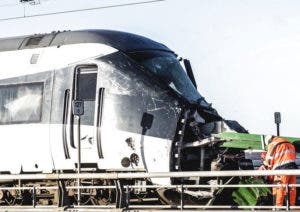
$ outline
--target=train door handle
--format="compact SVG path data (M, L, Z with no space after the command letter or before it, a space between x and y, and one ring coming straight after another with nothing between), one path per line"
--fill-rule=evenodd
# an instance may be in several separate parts
M66 90L65 91L64 99L63 116L62 131L63 147L64 151L65 159L70 159L70 155L68 146L67 137L67 125L69 117L69 106L70 94L70 90L68 89Z
M102 123L103 107L104 98L105 88L101 87L100 89L99 87L98 98L97 116L96 128L97 134L96 136L98 157L101 158L105 158L103 157L102 146L101 128Z

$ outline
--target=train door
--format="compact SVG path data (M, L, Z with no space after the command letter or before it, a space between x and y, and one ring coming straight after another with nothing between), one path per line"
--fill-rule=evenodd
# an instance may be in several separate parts
M96 162L97 158L95 152L95 140L96 142L95 133L96 129L94 123L96 122L95 118L96 102L96 91L98 70L96 66L79 66L75 69L74 82L73 86L74 90L73 100L79 100L83 101L83 115L79 116L73 114L73 135L74 139L72 139L73 143L71 145L74 149L78 150L78 139L80 139L81 149L81 161L83 164L83 168L85 165L89 167L87 168L98 167Z

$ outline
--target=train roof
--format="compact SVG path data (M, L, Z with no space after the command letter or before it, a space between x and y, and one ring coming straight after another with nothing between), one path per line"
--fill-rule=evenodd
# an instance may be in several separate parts
M143 50L148 50L152 49L166 51L171 51L169 48L162 44L145 37L125 32L116 31L110 30L82 30L80 31L72 31L54 32L47 34L38 34L26 36L14 37L8 38L4 38L0 39L0 52L7 51L12 51L25 49L40 48L54 46L58 46L74 44L87 43L99 43L107 45L117 49L124 52L131 52Z

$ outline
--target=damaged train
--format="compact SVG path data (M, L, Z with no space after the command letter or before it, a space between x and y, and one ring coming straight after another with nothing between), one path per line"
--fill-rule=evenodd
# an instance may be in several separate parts
M120 172L154 172L191 171L223 169L238 169L238 161L244 159L243 152L232 149L220 148L216 142L208 142L208 145L194 145L195 142L210 138L212 134L227 131L247 133L245 129L236 122L224 120L210 104L199 94L189 61L178 57L174 52L164 45L144 37L124 32L105 30L83 30L81 31L68 31L0 39L0 59L1 63L0 80L0 132L1 136L0 161L0 172L8 174L45 173L75 173L78 166L78 145L76 141L80 138L81 152L81 167L83 172L99 172L103 173ZM30 199L30 191L10 191L1 191L0 200L1 204L26 204ZM114 202L113 193L97 190L84 193L92 204L108 204ZM37 195L38 201L54 204L57 198L56 192L46 190ZM146 179L138 180L148 184L169 185L179 183L172 179ZM73 103L78 100L84 103L83 113L79 120L74 113ZM143 197L157 195L168 203L167 192L152 190L143 193ZM55 181L32 181L22 181L22 185L57 185ZM110 185L114 183L108 180L95 180L89 184L98 185ZM0 185L4 187L16 185L20 182L10 181L1 181ZM202 179L183 179L188 184L198 184ZM71 201L76 202L76 192L67 192ZM71 181L65 181L65 185L76 185ZM132 184L140 183L132 180Z

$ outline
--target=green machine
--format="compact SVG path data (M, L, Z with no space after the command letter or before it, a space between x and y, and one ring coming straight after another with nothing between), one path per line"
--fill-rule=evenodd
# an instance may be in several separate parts
M222 139L225 141L220 147L236 148L243 149L248 149L265 150L264 141L264 139L263 141L265 135L255 134L233 133L235 132L222 132L224 133L214 134L213 133L213 137L217 138ZM283 137L295 145L296 149L297 147L297 142L299 146L300 142L300 138L290 137Z
M212 135L215 141L220 141L219 147L227 149L234 149L247 150L251 152L254 151L258 151L258 153L265 151L264 139L265 135L255 134L251 134L228 132L221 133ZM241 187L234 190L231 194L232 198L236 204L246 206L261 204L266 204L262 201L266 201L270 203L273 203L267 198L271 196L271 189L266 187L258 187L260 188L252 187ZM240 178L238 184L244 185L247 184L263 184L265 183L262 179L253 177L254 178ZM281 136L292 143L293 143L298 153L300 152L300 138L292 137L287 137ZM223 191L219 191L220 193Z

